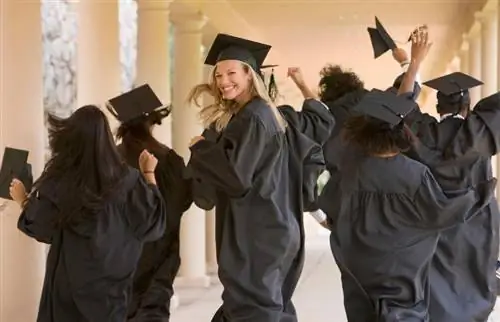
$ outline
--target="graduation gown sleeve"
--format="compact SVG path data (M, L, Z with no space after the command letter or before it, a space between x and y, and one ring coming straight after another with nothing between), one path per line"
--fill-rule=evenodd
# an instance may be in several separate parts
M500 92L480 100L475 108L465 120L463 125L460 129L455 138L446 151L446 156L449 158L460 157L467 154L476 153L485 156L492 156L496 154L500 151Z
M33 238L42 243L51 244L54 236L57 230L57 222L59 211L54 202L50 199L49 195L39 191L38 191L31 195L18 220L18 229L28 236Z
M188 210L193 201L191 185L192 178L185 177L186 167L183 158L172 150L169 150L165 156L161 167L157 166L155 173L159 189L163 192L164 199L168 205L168 208L171 209L177 213L181 214Z
M204 210L210 210L215 207L216 199L216 190L214 186L206 183L202 179L198 177L194 177L194 174L189 163L185 169L185 177L191 179L191 186L193 202L200 208ZM215 131L211 126L203 131L202 136L207 140L214 143L218 141L220 134Z
M414 196L413 202L417 210L417 216L416 225L425 228L445 229L460 223L463 223L479 213L490 201L493 196L496 183L496 178L481 184L474 188L466 190L449 192L444 192L429 170L423 174L422 182Z
M194 177L201 179L203 183L211 185L232 197L240 197L246 193L252 186L252 180L262 154L266 146L268 139L267 131L262 122L255 114L246 115L238 115L229 123L220 139L216 142L212 142L208 140L201 140L191 147L191 158L189 164Z
M146 241L153 241L162 237L165 231L166 223L166 207L162 196L157 186L146 182L142 175L139 175L135 186L129 191L127 196L128 202L125 210L128 223L134 234L139 240Z
M280 111L287 121L288 122L294 124L299 131L307 136L312 140L321 145L325 144L335 125L335 120L332 114L329 110L327 106L320 101L315 99L306 99L303 104L302 111L295 111L291 106L285 105L278 107Z

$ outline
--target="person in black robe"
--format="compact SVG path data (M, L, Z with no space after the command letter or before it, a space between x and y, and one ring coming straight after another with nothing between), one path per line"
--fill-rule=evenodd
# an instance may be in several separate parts
M499 151L500 130L497 125L500 121L500 92L483 99L470 112L470 100L469 89L483 83L463 73L454 73L423 83L437 90L437 111L440 115L440 121L417 109L405 120L418 139L407 155L427 165L443 189L455 190L464 188L492 178L491 157ZM431 300L430 313L431 321L442 322L457 322L486 321L495 304L497 288L495 274L498 251L499 210L496 199L492 198L490 204L482 210L481 215L472 219L465 225L459 225L443 232L439 240L431 269L431 287L430 292ZM404 82L411 84L422 59L414 59ZM425 50L425 42L414 39L411 53ZM402 88L401 93L409 89Z
M165 232L162 238L145 244L141 256L134 278L134 282L128 316L129 321L140 322L168 322L170 317L170 302L174 293L173 284L180 266L179 242L180 226L182 214L189 208L192 202L191 189L191 181L183 178L185 167L183 159L173 150L157 141L152 134L155 125L161 125L162 119L168 116L170 112L170 106L164 107L159 99L149 85L143 85L110 100L110 108L121 123L117 133L117 138L121 140L118 150L130 166L138 168L138 157L145 148L158 159L158 165L155 170L155 176L160 191L167 205L167 223Z
M427 167L400 153L410 147L411 137L403 119L416 104L412 101L388 92L371 90L355 109L365 115L351 117L344 126L345 153L342 159L336 188L327 197L333 201L326 210L332 229L330 241L333 254L341 272L346 313L349 322L396 321L429 321L428 309L429 269L440 231L460 224L464 224L489 203L496 183L496 179L459 191L444 192Z
M215 66L212 83L196 87L190 98L195 100L204 90L215 97L215 104L205 107L201 111L201 116L206 129L201 137L195 137L191 144L191 158L188 164L189 173L200 189L193 189L194 202L198 204L213 202L216 208L216 238L219 278L224 287L222 298L224 302L211 321L279 322L298 321L291 300L302 261L301 241L303 194L311 195L315 187L315 180L303 180L311 177L303 172L318 173L324 166L323 161L315 159L321 147L283 119L277 108L273 106L259 72L270 46L219 33L207 56L206 63Z
M106 116L97 106L85 106L75 111L68 119L57 119L49 115L49 140L52 156L40 178L35 182L33 191L28 195L23 184L17 179L13 180L10 190L13 199L23 207L17 226L24 233L40 242L50 245L43 288L37 322L58 322L63 321L82 322L93 321L124 322L127 316L128 296L133 277L144 242L160 238L165 230L165 205L153 174L157 160L145 150L139 157L140 171L129 167L123 162L115 146Z

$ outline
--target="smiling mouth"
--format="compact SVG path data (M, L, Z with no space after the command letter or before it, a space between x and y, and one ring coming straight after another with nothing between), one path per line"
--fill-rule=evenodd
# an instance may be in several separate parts
M228 86L221 88L221 90L224 94L225 93L229 92L235 89L235 86Z

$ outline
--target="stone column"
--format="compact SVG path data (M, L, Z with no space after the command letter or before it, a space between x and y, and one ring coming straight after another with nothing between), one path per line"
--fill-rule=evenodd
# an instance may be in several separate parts
M147 83L151 86L162 102L166 105L170 104L171 100L171 91L170 72L171 68L169 39L170 35L169 6L172 0L161 1L153 0L138 0L138 37L137 60L137 69L136 84L140 85ZM154 134L157 139L168 146L172 146L172 119L170 115L169 117L163 120L162 125L155 127Z
M211 275L216 275L218 267L216 253L215 220L216 220L215 213L215 208L209 211L206 211L206 253L207 273ZM203 82L207 82L211 74L212 66L205 65L203 68L204 75L203 76ZM206 94L203 99L204 105L207 105L213 102L213 98ZM208 51L208 48L205 48L205 56Z
M481 98L488 96L496 92L497 86L497 48L497 17L496 12L488 11L484 11L475 13L476 19L480 22L481 26L481 80L485 83L481 87Z
M481 87L481 99L492 94L497 91L497 77L496 73L497 69L497 17L496 12L488 11L484 11L475 13L475 18L481 23L481 60L482 66L481 79L484 83ZM498 163L499 159L496 155L492 159L493 176L497 175L500 164ZM499 190L499 186L497 185L496 193L498 194Z
M117 127L118 123L105 109L103 103L121 92L121 66L119 56L120 43L119 36L119 0L81 0L74 4L78 15L77 54L77 97L78 107L93 104L101 106L109 118L112 131Z
M202 127L198 118L198 109L186 102L186 98L193 87L203 81L202 48L202 29L206 22L206 17L199 15L180 15L172 17L172 21L175 25L174 78L172 128L173 132L173 148L188 162L190 155L189 144L192 137L202 134ZM176 284L180 286L199 286L206 287L210 285L210 278L206 275L205 238L205 212L193 205L183 216L181 224L180 249L182 263Z
M481 74L482 74L481 38L479 36L480 26L476 23L472 28L467 38L469 43L469 62L468 66L469 68L469 75L475 78L480 79L482 78ZM481 95L481 87L477 87L470 90L471 100L471 104L474 105L480 99Z
M44 164L44 126L43 83L41 2L37 0L32 1L2 0L0 7L0 148L0 158L6 146L30 151L28 162L32 164L34 178L38 178ZM0 321L19 322L36 321L45 269L45 245L37 242L21 233L17 228L20 209L13 201L0 200Z
M460 64L460 71L467 74L469 73L469 44L466 36L462 34L463 40L462 45L459 52Z

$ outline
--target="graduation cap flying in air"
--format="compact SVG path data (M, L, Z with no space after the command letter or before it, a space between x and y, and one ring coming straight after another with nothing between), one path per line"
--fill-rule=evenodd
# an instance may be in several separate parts
M161 120L169 115L171 111L171 105L165 107L164 105L152 89L148 84L144 84L129 91L113 98L107 102L106 107L114 117L115 117L122 123L126 123L143 117L147 117L151 115L155 115L154 123L161 124Z
M374 53L374 58L378 58L388 51L396 49L397 45L393 39L389 34L380 21L376 16L375 19L375 28L369 27L367 28L370 38Z
M384 91L376 89L373 89L366 94L358 104L354 107L354 111L366 115L370 116L388 124L392 128L393 128L400 124L403 120L412 110L416 108L416 103L412 100L409 99L404 96L399 96L389 91Z
M440 113L456 113L460 112L460 109L463 104L470 104L470 98L469 89L482 85L483 82L461 72L455 72L450 74L443 76L424 82L423 85L430 87L438 91L437 94L437 111Z
M209 51L205 60L205 64L212 66L215 66L218 62L226 60L237 60L247 64L263 79L262 69L272 68L279 65L263 65L264 62L271 49L270 45L265 44L226 34L219 33L215 39ZM268 91L271 98L276 97L277 95L277 88L273 71L270 78L270 83L268 87Z
M0 173L0 198L12 200L10 193L10 185L13 179L15 178L21 181L24 185L27 192L31 191L33 183L32 169L30 164L27 162L29 153L28 151L7 147L6 147L4 151Z

